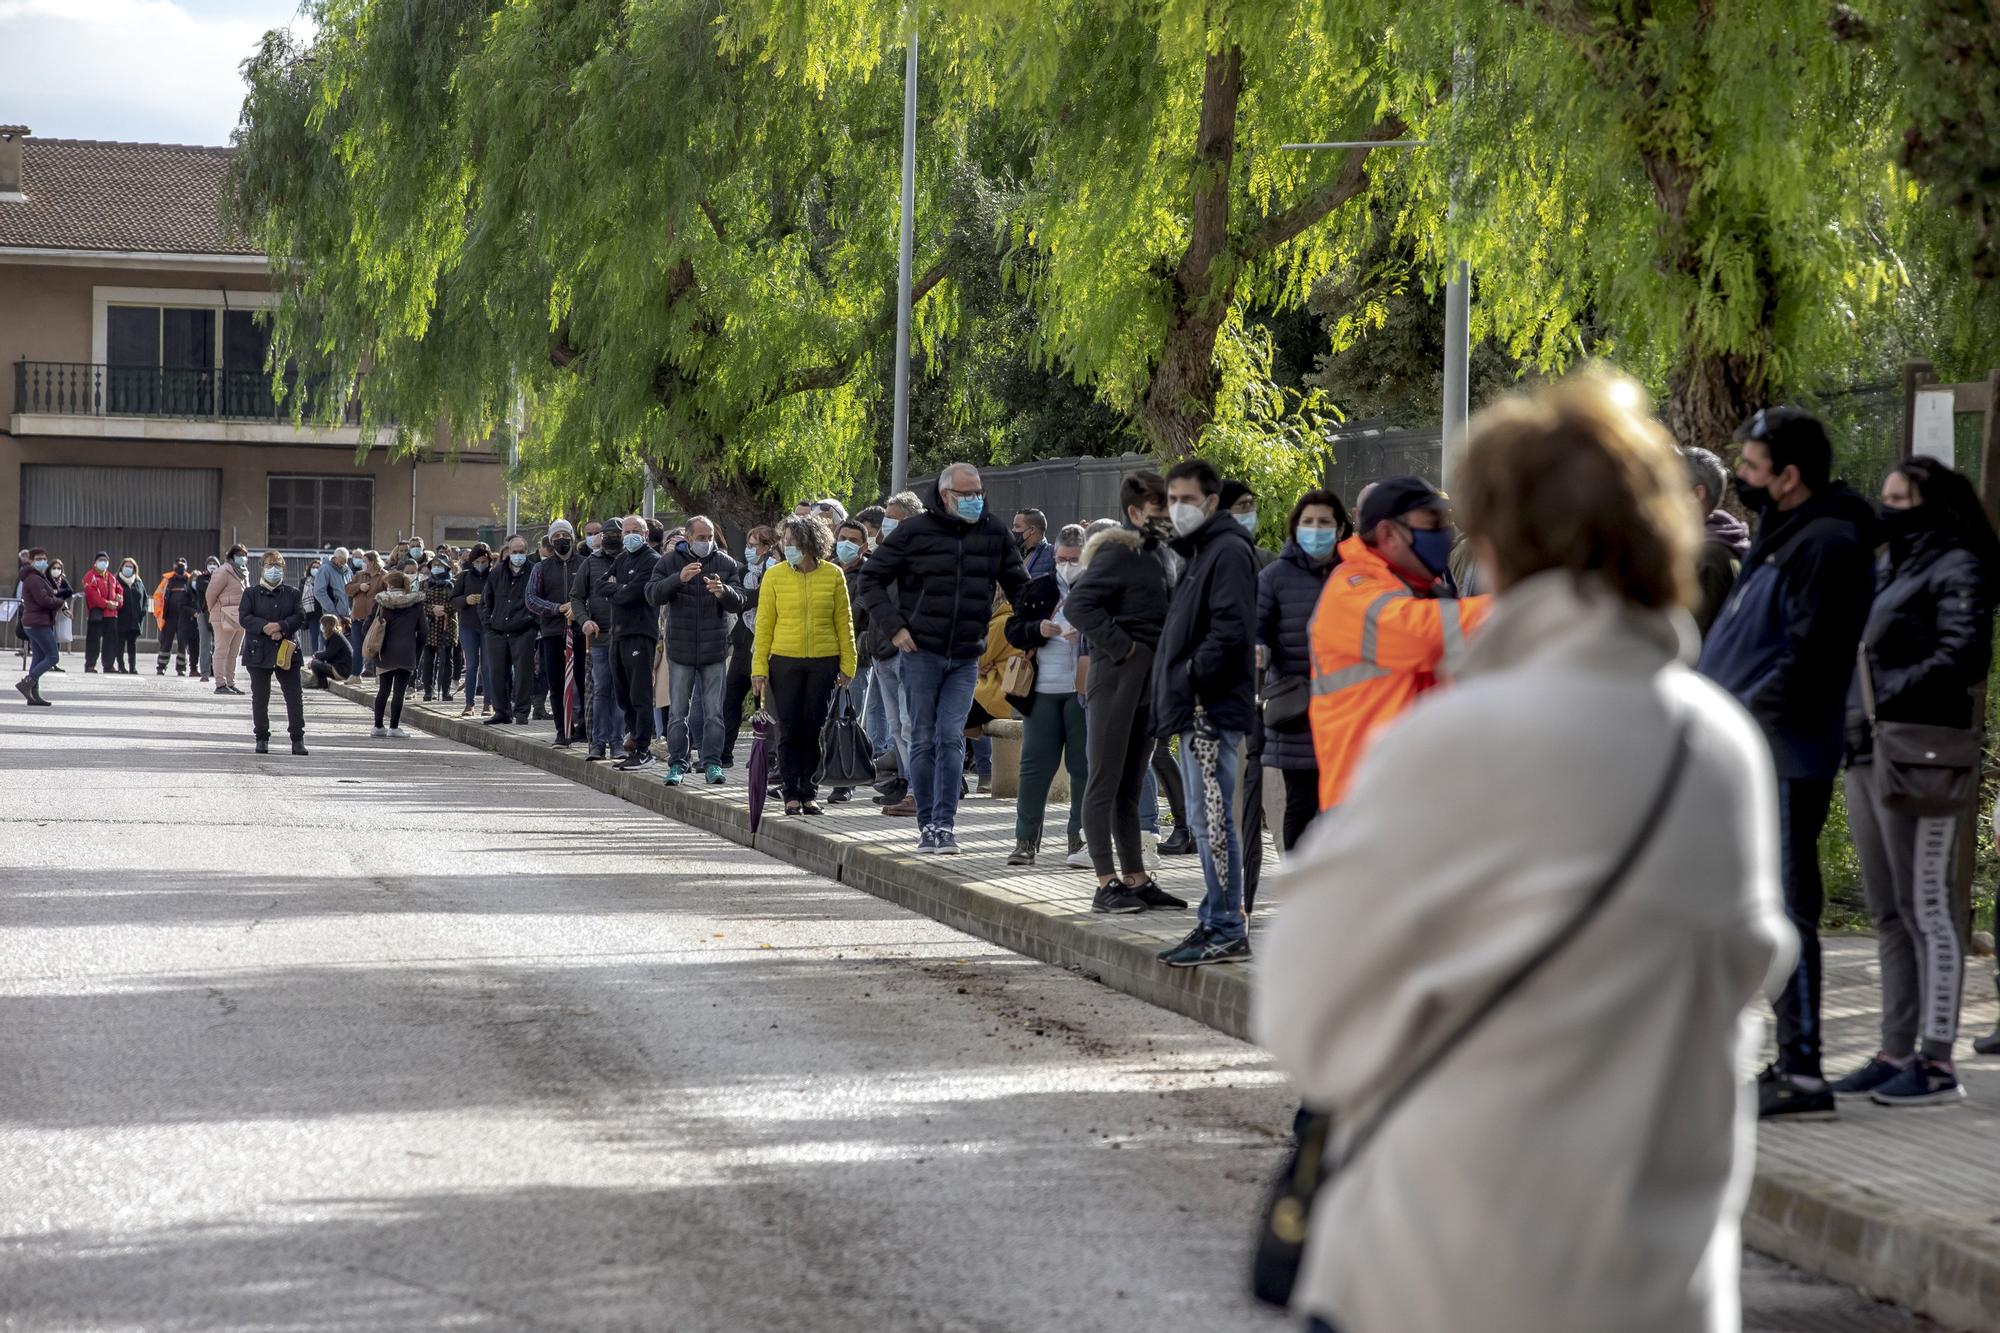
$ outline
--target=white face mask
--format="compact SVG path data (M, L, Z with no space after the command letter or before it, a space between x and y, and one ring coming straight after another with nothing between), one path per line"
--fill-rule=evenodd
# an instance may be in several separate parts
M1062 583L1066 586L1076 578L1080 565L1075 560L1065 562L1057 562L1055 566L1055 572Z
M95 562L95 568L100 572L108 570L110 562L106 559Z
M1190 535L1200 529L1207 521L1208 516L1201 506L1183 502L1170 505L1170 518L1176 532L1183 537Z

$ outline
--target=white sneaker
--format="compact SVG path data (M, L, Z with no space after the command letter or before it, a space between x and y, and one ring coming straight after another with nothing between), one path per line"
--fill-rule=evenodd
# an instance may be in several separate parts
M1142 832L1142 864L1147 871L1158 871L1162 867L1158 853L1159 835L1155 832Z
M1074 852L1068 854L1066 858L1066 864L1073 868L1087 869L1092 868L1093 863L1087 843Z
M388 737L399 739L407 738L408 733L399 726L388 729Z
M386 728L382 726L374 726L371 731L371 735L376 738L387 738L390 734Z

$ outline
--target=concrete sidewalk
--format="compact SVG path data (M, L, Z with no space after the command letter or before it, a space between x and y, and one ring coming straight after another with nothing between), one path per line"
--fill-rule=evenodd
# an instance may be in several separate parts
M1250 969L1241 965L1169 970L1154 955L1193 928L1193 911L1109 917L1088 912L1095 877L1060 863L1065 810L1051 810L1041 867L1022 871L1004 866L1013 844L1014 804L972 796L960 807L957 858L917 857L914 821L884 819L863 793L814 820L788 819L774 800L753 839L739 765L724 788L664 786L659 768L631 775L583 761L583 749L553 750L551 723L501 728L460 719L455 704L407 705L404 723L534 765L850 885L1026 955L1054 963L1238 1037L1247 1038ZM1837 1122L1764 1128L1744 1231L1749 1245L1929 1315L1947 1327L2000 1333L2000 1059L1972 1056L1968 1038L1961 1046L1960 1073L1970 1092L1968 1105L1944 1110L1890 1111L1864 1102L1848 1106ZM1862 1063L1875 1048L1875 970L1872 939L1850 935L1826 941L1828 1069L1836 1074ZM1963 1023L1967 1033L1988 1031L1997 1015L1989 960L1973 960ZM1201 875L1195 857L1167 858L1158 880L1171 892L1198 901ZM332 688L352 700L372 703L372 682ZM1266 909L1253 920L1252 948L1278 915Z

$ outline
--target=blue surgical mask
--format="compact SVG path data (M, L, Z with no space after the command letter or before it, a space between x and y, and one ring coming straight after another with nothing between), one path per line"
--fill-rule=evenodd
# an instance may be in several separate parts
M976 522L984 513L984 495L973 496L959 496L956 501L956 510L960 519L969 522Z
M1332 552L1337 544L1338 532L1330 528L1310 529L1300 528L1295 535L1295 539L1303 551L1314 559L1322 559Z
M446 566L441 564L434 564L431 568L431 573L434 578L442 578L447 574L448 570Z
M1233 515L1236 519L1254 538L1258 525L1258 514L1254 509L1246 513L1240 513Z
M850 563L860 555L860 546L852 540L842 540L836 543L836 556L838 561L843 564Z
M622 539L623 549L627 552L638 552L645 544L645 535L640 533L625 533Z
M241 571L247 568L247 556L236 556L232 558L232 562L237 569Z
M790 545L783 547L784 557L789 564L795 567L799 566L804 558L804 552L799 548Z
M896 529L900 522L897 518L886 516L882 519L879 529L881 536L886 538Z
M1455 540L1454 535L1449 528L1434 530L1412 530L1412 551L1428 570L1439 578L1449 579L1449 559Z
M46 559L37 559L32 562L33 568L39 572L46 573L49 567L50 562Z
M711 541L690 541L689 546L693 555L701 559L707 559L715 553L715 543Z
M758 562L755 546L746 546L743 550L743 558L746 566L755 566Z
M525 552L513 552L508 555L509 563L516 569L523 567L527 560L527 556Z
M282 567L276 566L265 567L262 575L264 582L275 585L284 579L284 571Z

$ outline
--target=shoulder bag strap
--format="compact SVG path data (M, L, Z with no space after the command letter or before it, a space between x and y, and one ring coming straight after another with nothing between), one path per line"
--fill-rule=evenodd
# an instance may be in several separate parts
M1507 1000L1565 948L1592 921L1628 875L1655 836L1676 793L1690 755L1689 722L1684 719L1676 724L1673 750L1667 769L1637 828L1608 872L1595 884L1581 905L1556 933L1494 988L1473 1012L1451 1029L1387 1097L1372 1117L1356 1130L1339 1159L1339 1170L1350 1166L1403 1102L1433 1073Z

